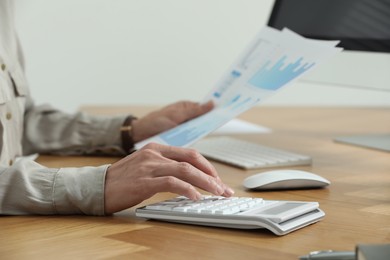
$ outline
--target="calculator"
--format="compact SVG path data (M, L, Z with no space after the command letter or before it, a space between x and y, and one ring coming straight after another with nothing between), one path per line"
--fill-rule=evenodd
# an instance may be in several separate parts
M179 223L219 227L242 229L267 229L277 235L281 236L319 221L326 215L320 208L318 202L293 201L271 200L265 200L260 198L242 197L235 197L209 196L205 195L199 201L194 201L182 196L159 202L136 209L136 216L151 219Z

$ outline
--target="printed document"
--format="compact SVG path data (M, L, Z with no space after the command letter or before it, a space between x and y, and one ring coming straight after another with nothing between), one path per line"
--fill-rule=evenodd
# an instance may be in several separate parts
M232 119L271 96L282 88L287 86L306 73L343 49L336 47L339 41L327 41L308 39L297 34L288 29L279 30L266 27L259 32L255 38L221 78L214 87L206 96L204 101L213 100L215 105L214 109L204 115L188 121L173 128L140 142L134 146L139 149L148 143L153 142L169 145L184 147L188 146L214 131Z

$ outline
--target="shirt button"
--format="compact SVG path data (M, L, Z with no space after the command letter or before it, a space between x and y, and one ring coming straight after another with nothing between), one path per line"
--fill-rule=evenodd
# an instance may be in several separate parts
M1 70L4 71L5 71L6 67L6 65L5 64L1 64Z
M6 119L9 120L12 118L12 115L9 111L6 115Z
M9 161L9 166L12 166L13 164L13 160L11 158Z

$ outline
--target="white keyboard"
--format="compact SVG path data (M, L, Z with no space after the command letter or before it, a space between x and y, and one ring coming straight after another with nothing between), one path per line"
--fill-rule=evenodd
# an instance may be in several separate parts
M311 164L311 157L295 153L269 147L254 143L252 143L234 138L222 136L223 137L211 137L205 138L192 145L192 147L198 150L203 155L208 158L242 168L250 169L286 166L307 165Z
M286 201L280 201L264 200L260 198L240 197L234 197L228 198L217 196L204 196L200 201L192 201L185 197L181 196L172 199L152 204L136 209L136 216L141 217L172 222L210 226L244 229L254 229L265 228L277 235L283 235L321 220L325 216L324 212L320 210L318 202Z

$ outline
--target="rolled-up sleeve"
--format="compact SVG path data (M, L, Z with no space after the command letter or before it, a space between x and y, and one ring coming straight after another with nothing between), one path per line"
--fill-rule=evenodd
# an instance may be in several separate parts
M11 167L0 167L0 214L7 215L39 214L41 215L66 214L104 215L104 190L105 176L108 165L96 167L66 168L47 168L29 159L20 159L14 163Z

